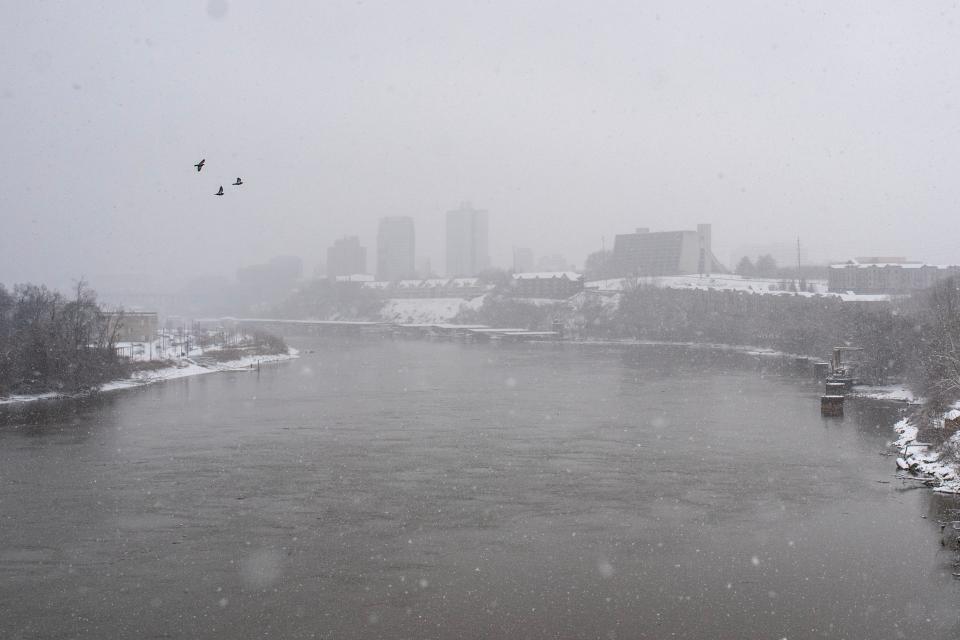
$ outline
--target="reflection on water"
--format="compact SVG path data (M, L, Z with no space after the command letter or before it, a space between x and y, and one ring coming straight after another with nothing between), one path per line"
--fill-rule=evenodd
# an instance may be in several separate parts
M42 400L22 403L0 405L0 430L15 431L25 436L41 437L55 432L80 437L91 434L101 422L102 416L109 415L110 409L121 397L115 393L98 393L71 399Z
M843 420L819 417L819 388L797 363L733 352L648 346L496 345L316 340L301 360L255 374L242 372L205 376L68 403L5 412L0 430L0 476L4 480L0 595L10 612L0 623L5 636L195 636L232 638L270 633L279 637L624 637L639 638L897 637L954 638L959 631L952 551L939 545L937 521L953 503L897 484L886 448L899 407L852 401Z

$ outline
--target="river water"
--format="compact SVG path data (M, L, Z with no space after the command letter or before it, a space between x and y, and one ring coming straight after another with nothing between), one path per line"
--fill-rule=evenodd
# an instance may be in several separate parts
M960 581L952 579L955 552L941 546L937 520L953 503L893 478L893 460L884 456L896 407L852 403L844 420L819 417L819 386L735 353L651 346L497 345L321 339L301 342L302 359L249 372L213 374L73 401L4 409L0 423L0 638L840 638L960 638Z

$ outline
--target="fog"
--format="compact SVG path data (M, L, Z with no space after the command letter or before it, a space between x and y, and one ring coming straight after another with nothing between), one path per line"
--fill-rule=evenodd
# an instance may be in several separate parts
M953 262L960 183L955 179L960 46L955 3L698 3L407 3L210 3L8 3L0 20L0 110L4 151L0 158L0 282L68 283L70 278L141 274L160 289L202 274L225 274L280 254L300 255L309 275L336 237L356 234L372 252L379 217L400 214L415 218L418 252L443 271L443 214L465 200L489 212L492 262L509 267L512 246L530 246L540 255L561 253L573 263L639 225L661 230L712 222L716 253L723 261L739 245L802 241L812 262L861 255L901 255L934 262ZM246 182L240 189L228 186L239 175ZM201 174L191 165L206 158ZM222 183L228 195L213 197Z

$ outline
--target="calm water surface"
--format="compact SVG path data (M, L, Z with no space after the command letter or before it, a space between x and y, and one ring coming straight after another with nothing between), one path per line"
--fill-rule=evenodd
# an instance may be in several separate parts
M897 409L855 404L842 421L819 417L819 386L759 368L751 357L659 347L513 346L318 340L297 345L312 350L299 360L252 373L215 374L106 395L94 400L4 410L0 420L0 638L254 638L960 638L960 583L951 577L955 553L940 546L936 519L954 504L892 479L893 459L882 456Z

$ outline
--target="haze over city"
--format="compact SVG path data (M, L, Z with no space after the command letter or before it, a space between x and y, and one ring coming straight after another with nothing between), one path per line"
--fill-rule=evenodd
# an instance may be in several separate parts
M214 1L149 4L14 4L6 7L0 29L0 117L5 124L0 190L3 194L0 281L64 284L81 275L140 274L180 282L201 274L233 274L237 268L285 253L302 257L309 275L335 239L354 234L372 249L381 216L411 216L416 222L417 252L443 271L444 213L465 201L489 212L491 264L509 268L513 246L533 247L537 255L562 254L573 263L635 228L686 229L712 222L715 253L725 263L739 246L802 241L812 262L862 255L894 255L941 263L955 263L960 184L953 176L959 146L957 7L947 3L902 4L889 2L708 5L593 3L255 3ZM246 184L218 199L212 194L240 174ZM192 165L203 158L208 162L199 176Z
M82 2L6 2L0 22L0 638L374 638L887 639L960 639L960 71L960 0L730 1L282 0L89 0Z

